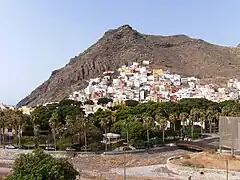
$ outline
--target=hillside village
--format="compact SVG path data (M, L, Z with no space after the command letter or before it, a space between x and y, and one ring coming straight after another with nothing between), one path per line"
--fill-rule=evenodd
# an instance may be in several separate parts
M91 105L87 104L83 105L85 110L86 114L94 113L97 109L102 108L102 109L124 103L127 100L134 100L143 103L150 101L159 102L180 100L184 98L205 98L212 101L217 102L228 100L235 100L239 98L240 90L240 82L236 79L230 79L227 83L227 87L218 87L213 84L201 84L200 79L193 77L186 77L166 71L162 69L152 69L149 61L144 61L140 64L136 62L127 64L118 69L119 76L115 77L116 71L110 71L104 72L102 77L99 77L89 80L88 86L84 89L79 91L74 91L69 97L69 99L83 102L90 100L95 103ZM111 98L113 101L104 106L97 104L99 98L103 98L104 97ZM30 114L33 108L25 106L18 108L25 114ZM8 108L12 108L14 107L1 104L0 109ZM50 104L55 102L45 103L44 105Z
M134 100L143 103L150 101L158 102L169 101L176 101L185 98L205 98L212 101L217 102L228 100L234 100L239 98L240 86L240 82L236 79L230 79L226 87L217 87L213 84L201 84L200 79L193 77L184 77L178 74L174 74L169 71L165 71L161 69L152 69L150 65L149 61L144 61L140 64L136 62L127 64L118 69L119 75L117 78L112 75L116 72L112 71L104 72L102 77L90 79L87 87L82 90L73 92L73 94L69 96L69 99L84 102L91 99L95 105L85 105L86 114L95 112L101 106L97 104L98 99L104 97L110 98L114 101L108 104L108 106L112 106L123 103L127 100Z

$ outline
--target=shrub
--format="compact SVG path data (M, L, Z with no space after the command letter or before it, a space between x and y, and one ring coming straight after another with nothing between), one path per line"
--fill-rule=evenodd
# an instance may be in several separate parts
M137 106L139 103L138 101L132 100L126 100L125 102L126 106L133 107Z
M42 150L36 149L38 150L33 151L33 153L25 154L21 155L20 157L15 160L12 174L6 177L5 180L67 180L65 179L71 180L75 180L77 175L77 172L73 167L67 160L61 159L57 159L48 154L45 154Z
M191 157L188 155L186 154L182 156L184 157L182 158L186 159L190 159Z
M207 149L207 152L210 154L215 154L217 151L217 149Z
M181 165L190 167L195 168L204 168L204 165L200 164L195 164L189 161L185 161L181 163L183 164Z

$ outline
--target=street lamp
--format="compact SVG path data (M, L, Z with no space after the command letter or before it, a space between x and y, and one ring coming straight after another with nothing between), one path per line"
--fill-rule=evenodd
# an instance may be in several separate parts
M124 149L124 180L126 180L126 158L127 160L126 155L126 151L128 147L128 141L129 143L128 136L128 125L125 121L124 123L124 127L125 127L127 131L126 138L127 143L126 144L126 149Z

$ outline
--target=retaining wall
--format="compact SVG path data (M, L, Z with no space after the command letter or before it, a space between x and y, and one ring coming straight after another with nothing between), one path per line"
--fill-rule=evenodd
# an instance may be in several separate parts
M167 160L167 168L175 173L180 174L178 175L187 177L191 176L192 178L192 180L226 180L227 176L227 174L226 170L211 169L203 168L195 168L179 165L173 163L172 160L175 158L179 158L182 156L174 156L176 157L172 157ZM230 171L228 173L228 179L235 180L239 180L240 178L240 172ZM204 174L201 174L202 173Z

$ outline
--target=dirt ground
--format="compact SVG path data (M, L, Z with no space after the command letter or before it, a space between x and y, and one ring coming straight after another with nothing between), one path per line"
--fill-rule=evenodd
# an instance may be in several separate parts
M178 164L182 164L182 165L186 164L190 164L194 166L207 168L212 169L210 168L217 169L221 169L225 170L226 168L226 162L228 159L228 164L229 170L236 171L240 171L240 156L236 156L232 157L231 155L225 155L217 153L201 152L199 153L194 153L186 155L179 159L173 160L174 163Z
M92 179L95 180L104 180L109 179L118 180L123 179L123 176L112 174L109 173L109 170L113 168L122 168L124 167L124 163L126 163L126 167L134 167L154 165L161 164L166 164L167 159L172 156L179 155L184 153L186 152L182 150L178 150L176 151L160 153L149 154L147 153L141 154L113 155L106 155L108 156L100 155L80 155L77 157L71 160L75 168L80 172L82 180ZM171 180L169 179L164 178L148 177L139 177L133 176L135 177L127 177L128 180L156 180L154 179Z
M107 171L112 168L118 168L123 167L125 162L127 167L148 166L148 165L165 164L167 159L168 158L172 156L172 155L181 154L184 152L180 150L181 151L177 151L165 153L158 153L150 154L146 153L142 154L136 154L116 155L106 155L108 156L100 155L81 155L76 158L73 159L72 162L77 169L82 170L91 170Z

